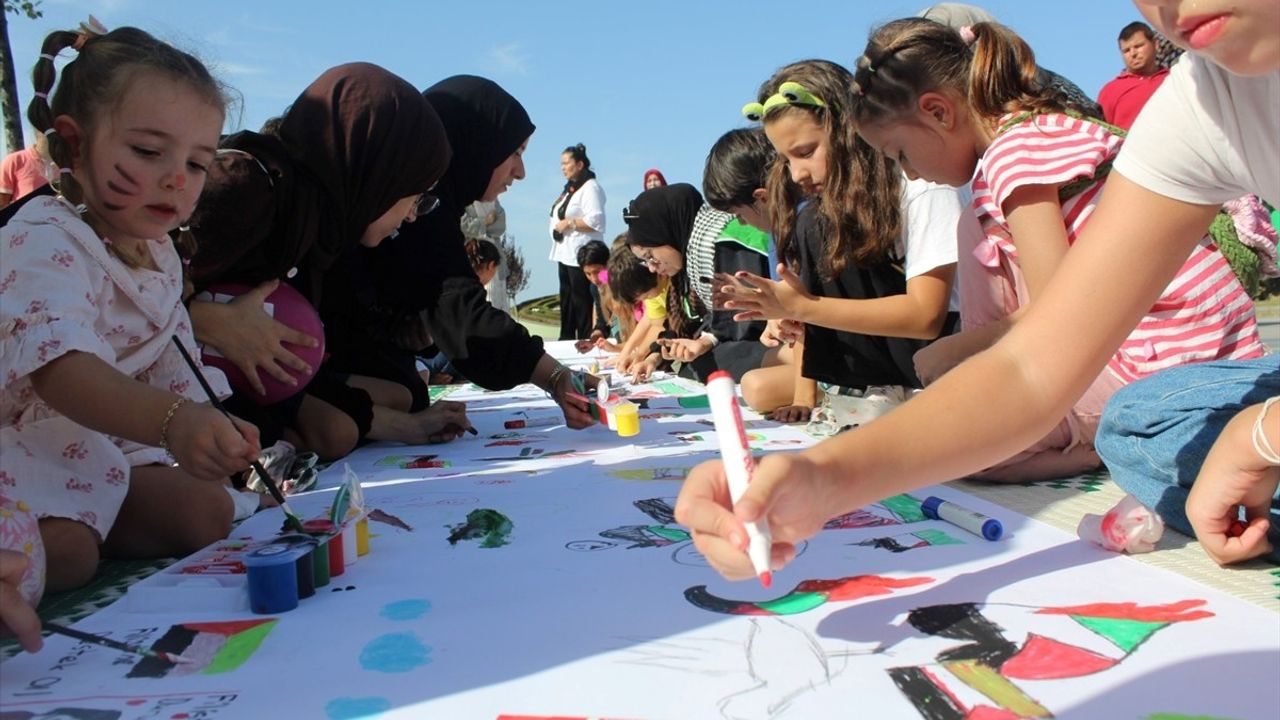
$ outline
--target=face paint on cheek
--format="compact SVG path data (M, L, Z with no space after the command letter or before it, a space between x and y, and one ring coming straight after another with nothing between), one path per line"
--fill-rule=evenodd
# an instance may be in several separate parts
M129 197L136 195L140 190L140 186L118 163L112 166L115 172L115 176L106 180L106 185L109 190L117 194Z

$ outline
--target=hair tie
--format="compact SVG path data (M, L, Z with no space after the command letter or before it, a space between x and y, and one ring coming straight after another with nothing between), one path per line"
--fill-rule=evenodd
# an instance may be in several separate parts
M74 169L66 167L58 167L58 171L60 175L72 174Z
M972 45L977 38L972 25L966 25L959 28L958 32L963 42L967 46Z
M91 40L108 33L107 28L100 23L94 16L90 15L86 21L82 21L76 31L79 34L73 44L73 48L78 52Z
M50 137L54 136L57 132L55 128L51 127L44 130L43 133L46 137Z
M800 83L793 81L786 81L781 84L777 92L762 103L755 102L744 105L741 112L745 118L753 122L761 122L768 113L774 109L786 105L806 105L819 108L826 108L826 104L821 98L807 90Z
M47 101L48 99L48 92L36 92L33 97Z
M52 62L56 59L56 54L40 53L39 58L46 59Z

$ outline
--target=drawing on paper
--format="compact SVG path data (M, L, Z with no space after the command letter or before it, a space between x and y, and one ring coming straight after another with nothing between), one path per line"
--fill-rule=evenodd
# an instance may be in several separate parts
M823 527L828 530L854 529L916 523L928 520L921 511L921 501L907 494L901 494L884 499L879 502L829 520Z
M923 529L914 532L875 538L856 543L850 545L878 548L896 553L928 547L944 545L962 545L966 543L942 530L930 529Z
M452 461L445 459L441 459L435 454L428 454L424 455L395 455L385 456L375 462L375 466L382 467L393 467L403 469L439 469L452 467Z
M407 531L412 532L413 528L407 523L397 516L379 508L374 508L368 514L368 519L372 521L389 525Z
M1194 621L1215 616L1202 608L1204 600L1187 600L1163 605L1141 606L1131 603L1103 603L1066 607L1031 608L1034 614L1066 616L1119 651L1109 655L1043 635L1029 633L1021 645L1008 638L1002 628L983 614L982 605L975 603L929 606L914 610L907 616L910 625L925 634L963 642L936 654L936 665L889 668L888 673L895 684L923 717L932 720L962 720L975 717L1053 717L1053 713L1016 684L1015 680L1052 680L1085 676L1111 669L1133 653L1151 636L1175 623ZM987 697L994 705L964 706L955 692L947 685L947 676Z
M448 527L452 532L447 539L450 545L454 545L463 540L481 540L480 548L496 548L509 544L514 523L507 517L494 509L482 508L468 512L465 522Z
M273 618L199 623L195 622L171 626L162 637L151 645L151 649L172 654L180 654L197 662L176 664L154 657L145 657L135 664L125 677L132 678L155 678L184 676L196 674L212 675L233 671L248 661L275 627L278 621Z
M562 457L566 458L573 457L578 451L572 449L558 450L547 450L540 448L523 447L517 456L495 457L479 458L480 461L487 462L499 462L544 459L554 457Z
M615 478L628 481L682 480L687 476L692 467L660 467L656 468L632 469L613 470L609 471L608 475Z
M788 615L806 612L830 602L847 602L880 595L890 594L897 590L932 583L935 578L923 576L900 578L872 575L859 575L829 580L825 579L801 581L791 592L775 600L752 601L735 600L718 597L710 593L704 584L688 588L684 593L687 600L696 607L712 612L734 615Z

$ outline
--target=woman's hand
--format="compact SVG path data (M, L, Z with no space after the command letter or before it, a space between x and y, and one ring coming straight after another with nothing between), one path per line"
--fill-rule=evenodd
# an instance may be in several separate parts
M256 393L265 395L265 389L258 375L259 368L278 381L291 385L297 385L297 379L285 369L290 368L302 374L310 374L313 370L308 364L284 346L285 342L304 347L317 347L319 340L277 321L264 311L265 298L279 286L279 279L266 282L226 303L197 301L192 303L191 312L197 339L214 347L240 370Z
M575 222L575 218L566 218L559 220L556 224L556 231L563 235L567 234L573 230Z
M722 462L718 460L703 463L694 468L683 484L675 509L676 520L690 529L695 545L713 567L728 579L754 578L755 573L746 554L747 538L744 522L767 518L772 538L771 569L778 570L794 558L796 544L814 535L822 529L829 516L836 514L825 495L825 469L801 453L774 453L764 457L756 469L748 488L736 506L732 505Z
M1197 538L1208 555L1221 565L1237 563L1271 552L1272 548L1267 538L1271 503L1280 479L1280 467L1267 465L1253 448L1252 437L1253 424L1262 408L1260 404L1244 409L1228 423L1208 454L1193 485L1185 507L1187 515ZM1245 513L1245 522L1238 520L1241 506Z
M799 276L780 263L777 268L781 281L776 281L743 271L731 276L718 272L713 280L713 306L718 308L742 310L734 315L734 321L761 320L804 317L805 304L816 299L804 286Z
M574 382L575 372L566 369L555 375L555 386L549 389L553 399L561 407L567 426L573 429L581 429L591 426L596 422L591 416L588 409L589 398L594 392L599 383L599 378L588 373L580 373L576 375L583 380L580 388Z
M179 406L168 422L167 431L168 449L183 470L193 476L201 479L220 482L228 476L248 468L261 452L258 429L253 425L233 416L230 421L222 412L208 404L191 401Z
M430 444L446 443L462 437L466 431L475 431L466 413L466 403L444 400L438 400L425 409L413 414L415 421L419 422L421 430L427 437L426 441Z
M784 423L791 423L808 422L812 413L813 405L795 404L775 408L767 415L771 420Z
M670 361L691 362L712 349L713 345L709 342L701 338L693 339L681 338L667 339L657 340L661 349L661 358Z

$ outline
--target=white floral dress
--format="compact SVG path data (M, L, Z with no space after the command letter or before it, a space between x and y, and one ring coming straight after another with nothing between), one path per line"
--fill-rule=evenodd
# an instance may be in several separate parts
M0 232L0 490L12 500L24 502L34 517L60 517L81 521L105 539L126 495L131 467L173 461L165 451L105 435L78 425L45 404L35 393L29 375L57 357L73 351L92 353L131 378L199 401L208 399L171 339L176 334L187 349L195 349L189 316L181 301L182 262L168 237L154 240L150 250L159 271L128 267L107 251L105 244L64 199L53 197L31 198ZM229 392L223 373L207 366L202 372L221 396Z

